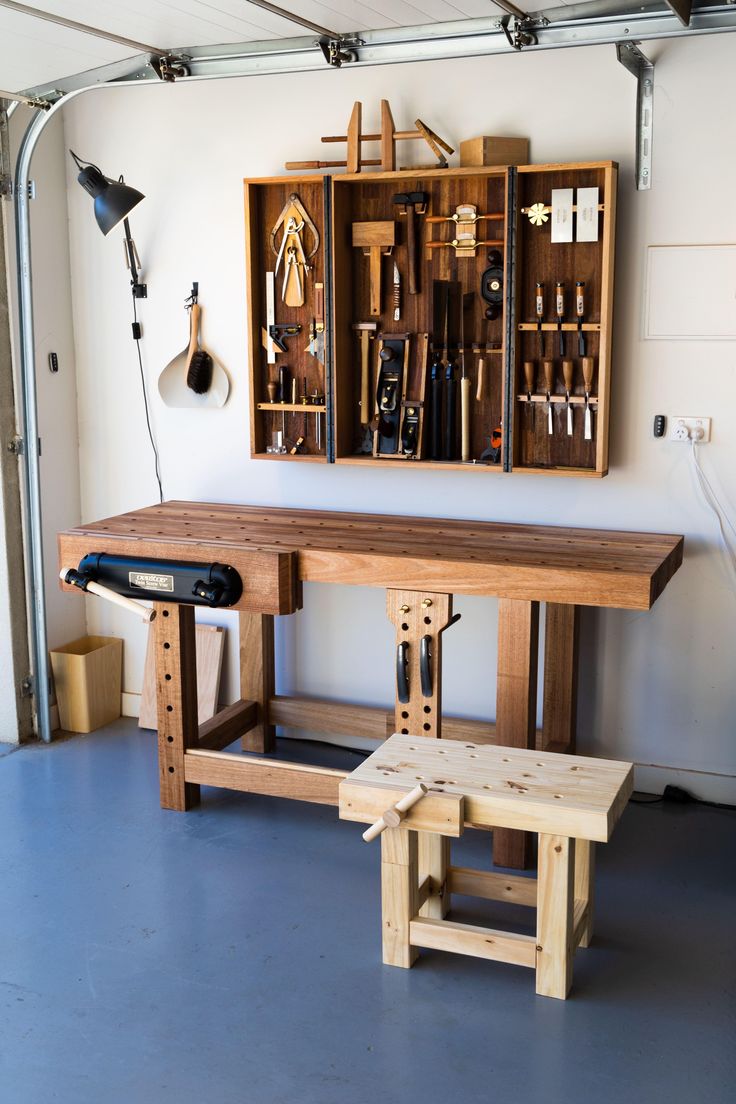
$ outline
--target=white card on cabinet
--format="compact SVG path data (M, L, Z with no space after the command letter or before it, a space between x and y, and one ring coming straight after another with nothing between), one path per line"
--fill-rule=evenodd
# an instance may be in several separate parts
M599 232L598 226L599 220L598 216L599 198L599 188L595 187L578 188L577 198L576 241L581 242L598 242Z
M551 197L552 218L551 223L551 243L573 242L573 189L553 189Z

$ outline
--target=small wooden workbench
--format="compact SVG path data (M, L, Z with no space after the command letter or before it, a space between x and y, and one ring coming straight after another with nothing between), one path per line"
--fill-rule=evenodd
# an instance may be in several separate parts
M201 784L337 805L341 772L222 752L240 735L246 751L267 752L273 748L275 724L382 740L393 731L550 751L574 752L578 622L579 606L649 610L683 560L682 536L173 501L62 532L59 538L60 565L77 564L86 554L99 552L195 562L214 561L231 564L242 576L244 591L235 608L240 613L241 699L199 728L197 718L193 606L156 602L157 687L161 797L163 807L183 810L198 802ZM397 700L395 711L275 695L273 618L301 609L304 581L386 588L389 615L405 650L408 701ZM497 596L499 603L496 724L441 717L441 634L451 621L453 594ZM494 838L494 861L499 865L521 868L529 864L529 836L500 828ZM539 602L547 603L544 670L543 727L536 732ZM422 693L418 664L423 639L431 651L432 694Z

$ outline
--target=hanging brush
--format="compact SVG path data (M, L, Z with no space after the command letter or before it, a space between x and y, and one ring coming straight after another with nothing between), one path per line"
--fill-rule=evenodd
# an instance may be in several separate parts
M201 309L198 303L198 284L194 283L192 290L190 312L190 341L188 353L187 374L186 381L189 388L197 394L205 394L211 386L213 373L213 363L211 355L200 346Z

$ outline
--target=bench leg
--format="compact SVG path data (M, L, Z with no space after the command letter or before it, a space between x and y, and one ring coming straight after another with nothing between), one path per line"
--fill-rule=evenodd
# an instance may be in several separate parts
M269 723L268 711L270 699L274 696L275 680L274 643L274 619L272 615L241 611L239 615L240 647L240 695L242 699L256 702L258 709L258 723L241 737L243 751L260 752L271 752L275 746L275 727Z
M184 757L186 748L195 747L198 741L198 716L194 606L154 602L156 617L153 623L156 669L160 802L162 808L184 811L200 803L200 786L184 781Z
M581 900L587 902L587 914L578 945L585 948L589 946L593 935L594 913L594 883L595 843L579 839L575 841L574 880L574 897L576 901Z
M418 950L410 945L409 938L410 921L417 915L418 887L418 850L417 833L401 828L384 830L381 836L382 947L384 964L406 968L411 967L418 955Z
M425 878L429 877L429 895L419 912L419 916L437 919L444 919L449 911L450 903L450 896L447 890L447 871L450 860L450 838L433 833L420 832L418 843L418 885L422 884Z
M499 604L498 657L496 724L497 744L506 746L534 749L536 736L537 670L539 608L538 602L501 598ZM496 866L524 869L531 865L532 853L532 834L508 829L495 828L493 834L493 861Z
M573 946L573 895L575 840L560 836L539 833L538 854L537 952L536 963L536 994L563 999L567 997L572 982Z

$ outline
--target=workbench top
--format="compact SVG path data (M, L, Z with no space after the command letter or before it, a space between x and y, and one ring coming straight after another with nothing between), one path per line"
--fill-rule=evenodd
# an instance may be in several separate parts
M103 552L197 561L231 562L239 571L244 552L251 556L279 554L285 565L294 556L296 580L463 594L493 595L526 600L646 610L651 607L683 560L683 538L677 535L355 513L171 501L67 530L59 535L60 562L77 563L86 553Z

